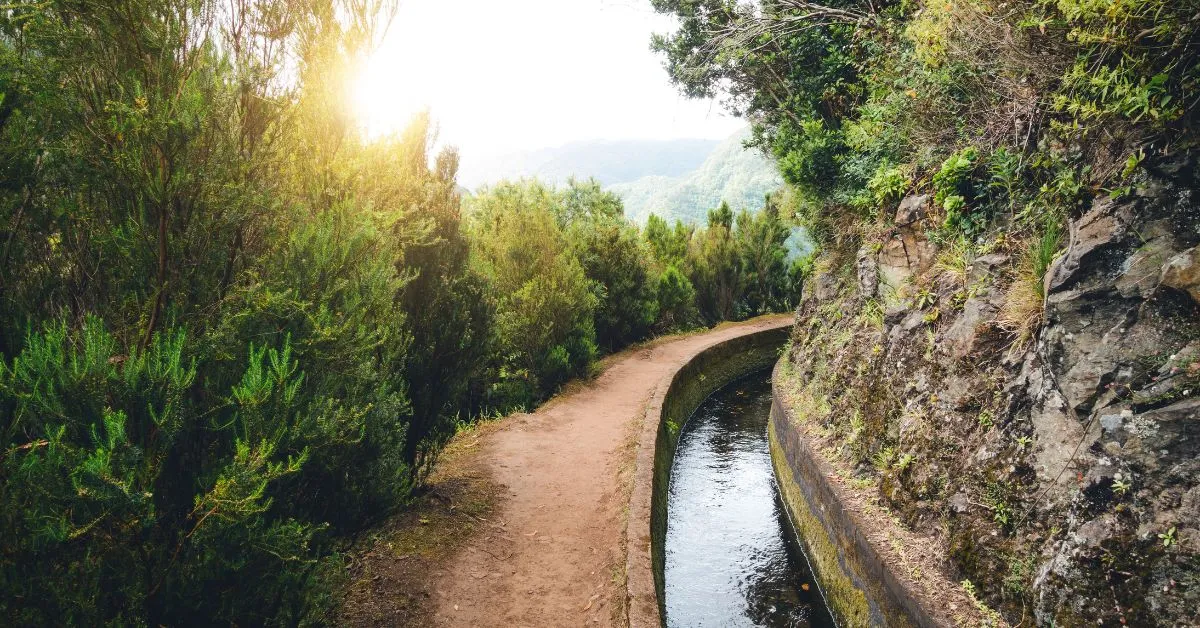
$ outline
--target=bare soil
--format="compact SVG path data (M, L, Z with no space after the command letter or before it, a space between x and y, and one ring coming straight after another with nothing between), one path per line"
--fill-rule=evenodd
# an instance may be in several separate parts
M663 376L709 345L779 321L777 316L722 326L704 333L668 338L619 353L605 361L597 378L574 385L533 413L514 415L456 437L431 480L430 488L413 509L396 517L352 558L351 583L341 622L350 625L523 626L621 625L625 624L624 533L630 478L645 406Z

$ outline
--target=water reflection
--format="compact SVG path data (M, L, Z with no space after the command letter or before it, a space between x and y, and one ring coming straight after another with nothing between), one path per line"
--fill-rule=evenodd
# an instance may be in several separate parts
M834 625L824 605L803 554L794 543L772 473L766 431L771 399L769 373L762 373L732 384L707 400L685 426L674 461L668 501L668 525L665 543L665 612L668 626L739 626L826 627Z

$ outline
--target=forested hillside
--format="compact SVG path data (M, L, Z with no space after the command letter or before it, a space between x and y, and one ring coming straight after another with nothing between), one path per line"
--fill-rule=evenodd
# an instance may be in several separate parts
M606 186L622 198L628 215L636 222L644 224L650 214L654 213L670 221L681 220L687 224L702 224L708 209L725 202L735 207L756 210L763 208L765 196L781 187L782 181L774 164L764 156L760 148L747 148L743 145L751 136L747 130L729 137L713 149L699 167L676 176L650 176L627 182Z
M921 545L885 547L918 588L931 579L903 557L946 571L992 625L1193 625L1200 594L1200 473L1195 448L1200 389L1200 208L1197 204L1197 125L1200 112L1200 3L1195 0L769 0L749 4L723 0L653 0L654 7L679 19L678 29L654 39L675 82L686 95L723 98L730 109L754 121L754 143L773 154L789 190L783 207L800 215L821 249L797 319L780 384L810 445L880 517L870 525L882 539L893 524L922 536Z
M606 185L629 182L648 176L674 177L683 175L700 166L721 142L714 140L689 139L685 140L640 140L575 142L558 147L488 156L472 157L464 160L459 178L461 183L470 189L507 179L536 178L554 183L563 183L571 177L591 177Z
M343 76L379 36L394 6L387 2L221 2L214 0L125 0L108 2L15 2L0 10L0 533L0 615L16 625L244 625L328 622L346 573L340 551L361 530L404 505L425 480L448 438L478 415L537 405L571 377L588 377L597 356L656 334L794 307L799 271L786 265L787 224L774 205L753 214L715 206L706 226L643 231L625 217L621 201L591 180L554 188L534 181L496 184L460 201L455 150L431 154L430 119L420 116L401 134L367 141L350 113Z

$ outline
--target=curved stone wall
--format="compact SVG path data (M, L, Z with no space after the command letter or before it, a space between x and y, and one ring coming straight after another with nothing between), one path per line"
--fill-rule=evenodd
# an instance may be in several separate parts
M629 626L647 628L660 626L663 621L660 604L663 589L664 541L667 519L667 495L671 468L681 429L691 415L708 396L725 385L756 370L766 368L776 361L789 333L792 321L785 318L771 320L767 326L747 330L747 334L708 346L693 356L677 370L665 377L659 384L647 407L640 437L626 530L627 555L626 576Z
M825 461L813 452L800 433L791 412L778 393L780 369L777 364L772 380L774 392L768 430L771 457L783 501L799 540L807 555L830 610L839 624L849 626L936 626L940 624L881 558L855 517L843 504L840 489L828 479L836 475Z

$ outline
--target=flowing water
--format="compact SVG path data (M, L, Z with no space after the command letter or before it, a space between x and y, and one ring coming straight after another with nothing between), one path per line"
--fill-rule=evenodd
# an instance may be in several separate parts
M802 551L796 543L773 476L766 431L771 402L770 372L744 378L717 392L700 407L683 428L672 469L665 541L665 613L668 626L745 626L834 627Z

